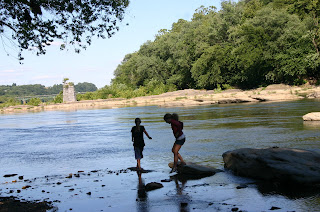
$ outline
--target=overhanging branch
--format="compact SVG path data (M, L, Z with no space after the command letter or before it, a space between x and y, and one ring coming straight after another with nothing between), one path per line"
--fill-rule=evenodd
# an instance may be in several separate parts
M11 25L4 22L0 20L0 25L3 25L8 27L14 31L15 33L16 31L16 29L12 26Z

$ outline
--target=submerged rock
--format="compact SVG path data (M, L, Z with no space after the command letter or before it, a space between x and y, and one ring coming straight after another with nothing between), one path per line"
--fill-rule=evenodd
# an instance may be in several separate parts
M293 183L306 184L310 185L316 183L320 183L320 154L315 152L300 149L278 148L256 149L244 148L223 153L223 159L225 164L225 168L232 170L236 175L271 181L287 183Z
M306 121L320 121L320 112L312 112L310 113L309 113L303 116L303 120Z
M4 178L11 177L18 175L19 174L7 174L3 176Z
M150 182L152 183L148 183L145 187L145 190L148 191L154 190L157 189L161 188L164 186L160 183L154 182Z
M268 210L277 210L281 209L281 208L273 206Z
M34 201L24 201L20 200L16 197L10 196L12 197L0 197L0 211L46 211L52 209L54 210L52 211L56 211L57 208L53 207L51 203L44 201L40 202Z
M188 161L185 165L178 163L177 170L179 175L187 177L188 179L192 179L193 178L198 179L200 178L214 175L214 174L222 171L222 170L209 167L196 164L189 162ZM173 163L169 163L168 165L171 169L173 167Z
M148 170L144 169L139 170L137 167L129 167L128 169L132 171L138 171L142 173L147 173L152 172L152 170Z

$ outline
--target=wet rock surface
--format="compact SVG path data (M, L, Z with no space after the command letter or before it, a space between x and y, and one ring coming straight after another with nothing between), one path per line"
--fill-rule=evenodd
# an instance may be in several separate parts
M152 172L152 170L148 170L142 169L141 170L136 167L129 167L128 170L134 171L138 171L142 173L147 173Z
M10 181L0 185L0 196L16 196L15 201L11 203L15 209L6 211L47 211L46 207L55 207L54 211L90 211L129 211L136 206L138 211L142 211L148 206L150 210L155 209L166 211L175 211L176 207L180 208L180 211L189 211L193 210L200 211L254 211L255 206L250 206L251 196L248 201L244 199L234 202L239 196L243 197L255 188L256 184L249 183L253 181L239 182L230 182L230 174L225 172L209 177L196 179L187 177L189 175L177 174L173 175L169 174L170 169L168 167L161 171L155 171L148 173L132 172L127 169L113 170L106 169L95 172L88 171L76 172L80 177L66 178L69 174L53 175L47 175L43 177L32 178L23 180L10 179ZM264 199L258 211L266 211L274 206L290 210L295 208L286 208L284 204L274 205L266 204ZM270 191L258 186L258 190L269 198L275 191ZM35 209L36 206L29 206L33 208L28 210L24 204L25 202L38 204L41 209ZM21 189L22 186L32 186L27 189ZM228 182L225 181L223 176L228 176ZM145 185L144 181L152 182ZM271 188L267 184L265 188ZM233 192L238 189L242 189L237 192ZM127 201L123 205L123 199ZM20 202L24 202L22 206Z
M178 163L177 169L179 177L181 178L192 179L202 179L200 178L211 176L219 172L222 172L222 170L209 167L196 164L194 163L188 162L185 164ZM169 163L168 165L171 169L173 167L173 163Z
M236 175L258 179L289 184L292 183L296 183L306 185L320 184L320 154L315 152L300 149L278 148L256 149L244 148L226 152L222 155L226 169L230 169Z
M153 182L146 184L145 189L146 191L150 191L162 188L163 186L161 183Z
M45 201L41 202L25 201L21 201L17 199L14 197L0 197L0 211L4 212L8 211L8 212L12 211L17 212L43 212L54 208L51 204Z

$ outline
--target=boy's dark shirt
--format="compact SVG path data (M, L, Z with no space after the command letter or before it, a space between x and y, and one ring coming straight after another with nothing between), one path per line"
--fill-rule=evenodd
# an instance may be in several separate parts
M132 132L133 142L133 146L138 147L143 147L145 146L143 134L145 130L144 126L140 126L140 131L136 131L136 126L133 126L131 132Z

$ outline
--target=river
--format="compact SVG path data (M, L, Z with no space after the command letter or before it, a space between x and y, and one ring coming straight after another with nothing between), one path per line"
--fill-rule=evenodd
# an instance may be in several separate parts
M168 178L170 169L167 165L173 158L171 148L174 140L170 126L163 121L163 114L168 113L178 113L183 124L187 140L180 152L186 161L223 169L222 154L226 151L244 147L261 148L276 146L280 147L299 148L320 152L320 124L302 122L302 117L305 113L320 111L320 101L312 100L302 100L302 101L249 104L235 104L189 107L164 108L155 106L69 111L53 111L34 113L4 114L0 115L0 165L0 196L8 196L23 186L28 183L34 187L15 195L27 199L48 199L52 201L61 198L55 204L62 212L71 208L75 211L157 211L181 211L182 205L184 210L201 211L230 210L235 207L247 211L267 211L273 206L281 208L277 211L320 211L320 196L316 194L294 198L276 193L262 193L254 184L244 189L235 189L238 184L251 182L252 180L234 176L228 172L221 173L203 179L184 182L171 182L164 184L164 188L148 193L146 201L137 201L137 175L131 172L120 173L135 164L130 131L136 117L140 118L152 140L145 138L146 145L141 163L143 168L153 170L153 172L142 175L142 182L157 181ZM81 177L74 183L63 178L70 173L76 173L80 170L86 172L93 170L101 171ZM2 175L14 173L32 180L13 183L7 182L14 179L3 178ZM58 181L68 185L64 187L53 185ZM90 190L97 195L86 195L85 189ZM180 185L186 189L176 189ZM70 190L71 186L77 191ZM125 203L120 199L127 199Z

